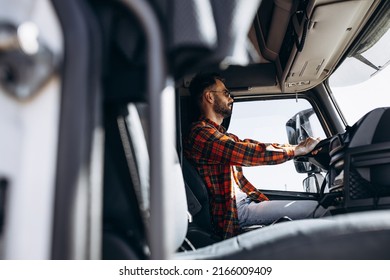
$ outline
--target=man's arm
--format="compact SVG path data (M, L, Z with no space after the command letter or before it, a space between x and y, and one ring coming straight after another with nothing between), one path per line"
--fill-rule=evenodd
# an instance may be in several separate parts
M294 151L295 147L284 146L276 144L263 143L249 139L241 140L233 134L224 134L220 132L212 126L203 126L194 129L191 133L187 144L191 147L190 152L193 159L202 161L203 163L216 164L225 164L243 166L271 165L284 162L294 157Z

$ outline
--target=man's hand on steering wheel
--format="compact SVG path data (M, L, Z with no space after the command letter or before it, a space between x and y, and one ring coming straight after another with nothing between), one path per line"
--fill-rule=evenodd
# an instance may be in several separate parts
M296 146L294 151L295 157L297 157L309 154L310 153L313 155L315 155L321 150L319 149L314 150L317 145L320 141L322 139L318 138L309 137L305 139L305 140L301 142Z

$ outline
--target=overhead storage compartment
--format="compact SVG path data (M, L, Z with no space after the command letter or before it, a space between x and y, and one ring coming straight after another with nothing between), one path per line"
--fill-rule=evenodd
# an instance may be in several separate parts
M293 82L318 79L331 59L344 44L350 39L358 24L357 20L361 10L361 6L366 3L363 1L346 1L322 5L315 8L312 15L308 21L307 28L306 38L301 38L303 45L303 50L297 54L296 61L291 69L287 82ZM334 42L340 42L338 45ZM328 15L334 15L331 17Z
M256 36L255 46L259 46L258 51L263 58L274 63L277 71L278 89L283 92L299 92L312 88L327 78L361 30L363 25L367 22L380 2L380 0L277 0L263 0L256 16L254 24Z

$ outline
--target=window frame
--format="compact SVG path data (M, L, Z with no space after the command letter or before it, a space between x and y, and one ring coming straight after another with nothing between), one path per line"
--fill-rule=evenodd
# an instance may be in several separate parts
M253 96L243 95L237 95L233 92L234 99L235 103L248 102L268 101L289 100L300 99L305 100L309 103L317 117L323 131L327 138L328 137L333 134L331 132L331 127L328 120L326 118L326 113L322 110L319 109L325 107L320 104L319 105L320 99L316 97L316 94L311 91L306 92L293 94L261 94ZM272 199L290 199L294 196L294 199L317 199L319 194L314 192L310 193L302 191L284 190L280 190L268 188L262 189L260 190ZM233 108L233 112L231 117L234 117L234 105ZM230 127L230 118L227 123L228 123ZM326 172L322 174L326 177ZM227 127L229 133L230 132L229 127ZM261 139L253 139L257 140L261 141ZM237 136L241 138L238 134Z

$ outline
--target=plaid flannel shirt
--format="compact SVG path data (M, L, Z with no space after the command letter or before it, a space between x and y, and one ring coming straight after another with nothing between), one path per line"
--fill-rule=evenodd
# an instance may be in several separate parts
M240 233L235 195L233 181L234 180L240 189L244 192L254 201L260 202L269 199L253 186L243 175L242 166L248 166L269 165L281 163L293 158L294 152L290 146L284 145L263 143L249 139L240 140L236 135L226 132L225 128L206 118L202 118L197 122L193 123L188 136L184 142L184 152L187 159L194 164L209 190L210 196L210 208L213 226L216 234L225 239L232 237Z

